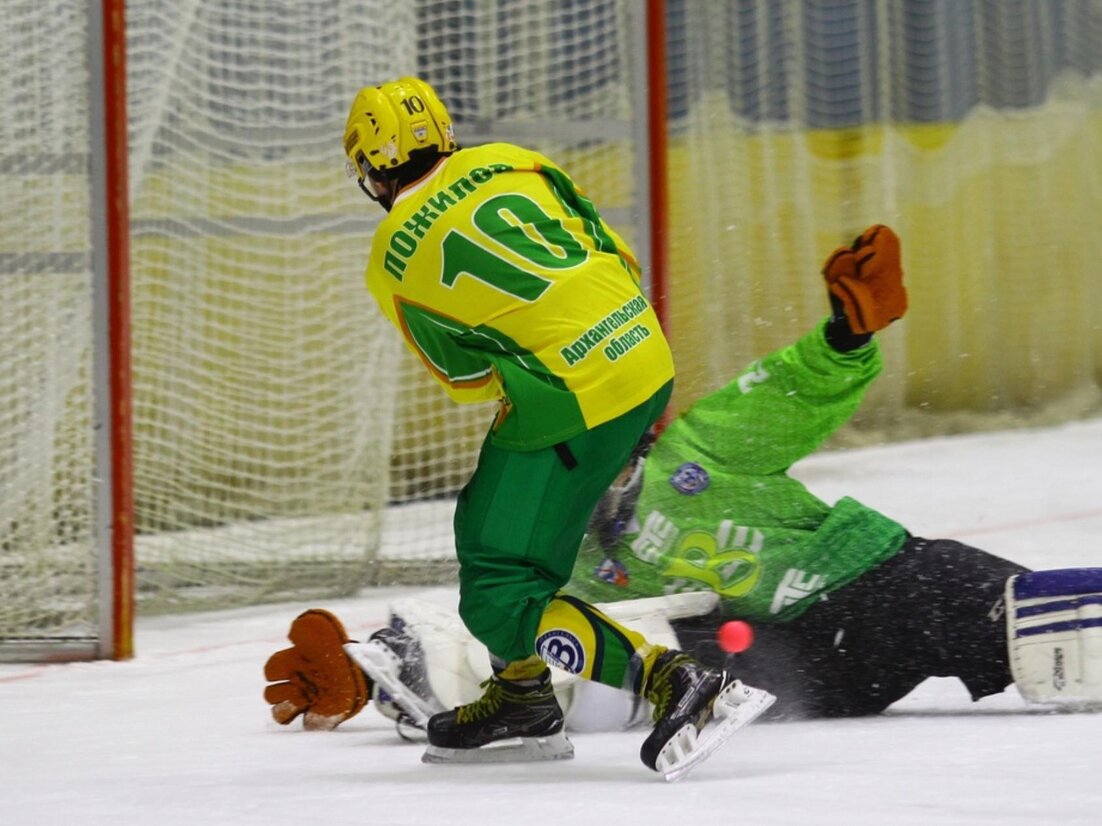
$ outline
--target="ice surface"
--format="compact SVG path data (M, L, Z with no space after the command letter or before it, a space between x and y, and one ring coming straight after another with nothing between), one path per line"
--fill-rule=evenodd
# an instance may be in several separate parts
M1026 709L1014 689L974 705L956 680L930 680L882 716L873 719L752 725L681 784L668 785L638 762L642 732L575 735L576 759L545 764L475 767L422 765L421 747L399 741L390 723L369 708L333 733L277 727L262 699L262 666L268 654L282 646L289 621L308 604L290 605L138 621L135 660L46 666L0 665L0 824L137 824L364 824L368 826L454 824L649 826L845 824L849 825L1102 824L1102 715L1057 714ZM850 494L899 519L920 535L958 538L1033 567L1102 564L1102 420L1048 429L924 441L815 456L798 468L798 475L826 500ZM397 589L325 605L343 618L354 636L364 636L383 622L388 599L411 592Z

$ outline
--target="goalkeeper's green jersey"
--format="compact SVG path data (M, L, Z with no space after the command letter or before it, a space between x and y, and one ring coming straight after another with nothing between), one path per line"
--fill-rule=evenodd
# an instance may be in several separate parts
M423 179L403 189L375 234L367 274L367 284L383 311L433 376L460 402L501 401L492 439L500 447L523 450L545 448L609 421L648 400L673 377L672 356L652 308L640 290L638 265L628 248L566 174L541 155L513 145L498 143L460 150L439 162Z
M699 401L660 436L644 464L644 478L635 513L611 551L602 550L593 535L586 538L569 589L588 601L610 601L690 590L712 590L720 595L729 614L759 621L789 621L820 599L899 551L908 535L900 524L848 497L828 506L786 472L793 463L809 454L852 415L882 364L876 341L849 353L838 353L826 343L821 325L796 343L754 363L725 388Z

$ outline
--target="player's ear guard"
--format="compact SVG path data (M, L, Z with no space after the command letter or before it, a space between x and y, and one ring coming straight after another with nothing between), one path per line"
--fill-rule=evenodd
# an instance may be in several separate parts
M345 653L343 646L349 639L342 624L333 614L321 609L311 609L299 615L292 623L288 635L293 647L278 651L269 658L264 668L265 678L271 683L264 690L265 700L272 705L272 716L279 724L288 725L301 714L306 730L330 730L359 712L370 697L370 688L364 675Z
M882 329L905 314L908 304L901 266L900 240L894 231L884 225L874 225L863 232L850 247L840 247L827 258L822 271L831 295L841 302L853 333L858 334L872 333Z

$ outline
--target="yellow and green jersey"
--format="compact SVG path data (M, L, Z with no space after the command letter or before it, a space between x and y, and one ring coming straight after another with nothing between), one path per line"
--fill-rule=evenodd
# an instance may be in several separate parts
M625 243L605 224L590 201L580 193L568 176L540 154L509 144L497 143L462 150L442 160L425 178L402 191L376 233L366 276L369 289L408 345L457 402L499 400L503 403L492 438L501 447L529 450L550 446L611 420L644 402L673 377L672 357L654 311L640 289L638 265Z

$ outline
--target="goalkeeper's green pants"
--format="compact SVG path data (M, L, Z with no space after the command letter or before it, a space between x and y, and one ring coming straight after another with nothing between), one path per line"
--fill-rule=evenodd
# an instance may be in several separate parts
M671 394L672 380L646 402L617 418L555 446L528 452L503 449L492 444L488 436L482 447L477 467L458 499L455 520L456 549L460 568L460 615L470 632L505 664L535 655L535 642L540 620L553 596L569 581L589 518L601 496L624 467L641 436L663 413Z

